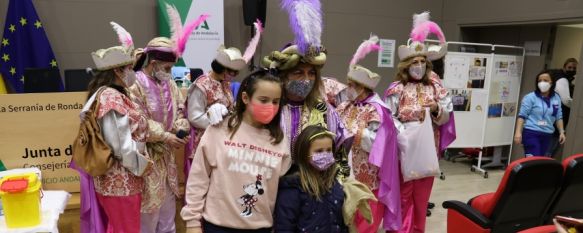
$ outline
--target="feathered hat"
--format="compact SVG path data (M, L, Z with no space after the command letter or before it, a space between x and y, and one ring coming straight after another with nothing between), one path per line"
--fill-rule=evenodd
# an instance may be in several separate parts
M234 47L226 48L222 45L218 48L217 53L215 60L222 65L230 69L235 70L240 70L244 68L251 60L254 54L259 43L260 38L263 31L262 22L258 20L254 23L255 31L255 35L250 41L248 46L243 55L240 50Z
M91 54L97 70L108 70L114 68L121 67L130 64L132 64L134 60L132 54L134 47L132 38L130 33L126 31L123 27L118 24L114 22L110 22L115 32L117 33L121 46L116 46L105 49L101 49L96 51Z
M171 32L171 38L162 37L158 37L151 40L144 49L144 51L136 63L134 70L140 70L146 63L146 59L152 59L170 62L176 62L182 55L186 47L186 44L193 30L206 20L210 16L207 14L203 14L199 16L197 20L190 22L183 26L179 13L174 5L166 4L166 9L169 17L169 21Z
M447 46L444 34L439 26L434 22L429 20L430 16L428 11L418 14L414 14L413 19L413 28L410 35L412 42L409 46L401 45L398 49L398 54L401 61L405 60L408 58L416 56L426 56L430 60L435 60L439 59L445 55L447 51ZM439 45L426 45L425 41L430 33L435 34L440 41Z
M268 56L264 57L262 62L264 66L281 70L286 70L295 67L300 61L306 63L318 66L324 65L326 60L326 52L324 48L321 44L321 38L323 23L322 19L321 4L319 0L282 0L281 7L288 12L290 25L295 38L293 44L288 45L281 51L274 51Z
M368 54L374 51L379 51L380 47L378 44L379 39L376 35L372 35L369 39L361 43L350 62L349 69L347 76L348 80L350 80L360 84L372 90L374 90L378 84L381 77L377 74L373 72L368 69L357 64L361 60Z

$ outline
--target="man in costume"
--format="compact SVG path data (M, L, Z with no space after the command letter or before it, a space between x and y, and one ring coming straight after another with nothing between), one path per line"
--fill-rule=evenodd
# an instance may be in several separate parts
M146 146L148 153L154 162L153 169L146 173L144 177L145 184L142 198L141 213L141 232L146 233L158 233L175 232L175 198L178 194L177 172L174 149L186 144L188 138L181 138L180 131L188 132L189 124L184 115L184 100L180 91L173 80L170 72L172 67L181 56L187 40L194 28L206 19L207 15L202 15L195 21L182 26L177 9L173 6L167 5L168 14L171 18L172 38L158 37L151 40L147 45L134 68L137 72L137 81L129 90L138 97L136 101L149 119L149 135Z
M192 160L199 142L206 128L211 125L215 125L222 122L224 116L233 111L235 100L231 88L231 82L238 74L240 70L244 69L253 57L261 35L263 30L261 22L257 21L255 25L256 32L244 54L242 55L239 49L233 47L227 48L221 45L218 49L217 53L211 64L212 71L197 78L195 82L189 87L186 103L188 120L191 126L190 131L191 138L185 148L185 164L184 169L185 177L188 177Z

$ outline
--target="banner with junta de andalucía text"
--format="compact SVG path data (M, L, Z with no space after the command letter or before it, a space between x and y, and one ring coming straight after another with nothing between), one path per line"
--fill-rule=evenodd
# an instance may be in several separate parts
M79 115L87 97L87 92L67 92L62 93L15 94L7 95L0 95L0 157L7 169L36 167L41 170L43 188L49 190L65 190L69 192L79 192L79 177L77 172L69 167L72 156L72 144L78 132L80 120Z
M166 10L166 4L175 5L179 12L183 25L189 22L196 20L202 14L207 14L211 16L197 28L192 33L187 43L183 56L183 62L179 60L178 66L185 66L189 68L202 68L206 74L210 69L210 65L216 54L218 47L224 43L224 0L158 0L158 12L159 18L158 22L160 35L170 37L169 19Z

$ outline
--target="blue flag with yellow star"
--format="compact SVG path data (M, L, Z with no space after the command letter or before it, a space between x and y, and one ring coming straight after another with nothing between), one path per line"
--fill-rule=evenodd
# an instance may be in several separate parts
M24 71L28 68L57 68L57 63L49 42L44 30L42 22L38 16L31 0L10 0L5 23L4 31L0 43L0 73L9 87L12 91L19 93L23 93ZM59 89L63 90L63 85L61 81Z

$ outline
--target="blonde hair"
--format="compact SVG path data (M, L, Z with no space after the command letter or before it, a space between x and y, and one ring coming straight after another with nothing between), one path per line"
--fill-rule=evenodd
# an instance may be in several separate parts
M298 137L295 143L293 154L295 160L299 168L299 173L301 189L319 201L324 194L329 193L334 184L338 170L336 164L331 165L327 170L323 171L318 170L311 165L309 161L310 157L309 150L313 141L317 139L328 138L332 141L332 147L334 151L334 136L324 127L313 125L305 128Z
M418 56L414 56L407 58L404 60L399 62L397 68L398 68L398 72L396 73L395 80L400 82L405 85L409 82L409 75L408 71L409 67L413 64L413 59L416 57L420 57ZM431 83L430 76L433 69L433 65L430 60L428 60L426 56L421 56L426 59L426 70L425 74L421 80L421 82L425 84L426 85L430 85Z

